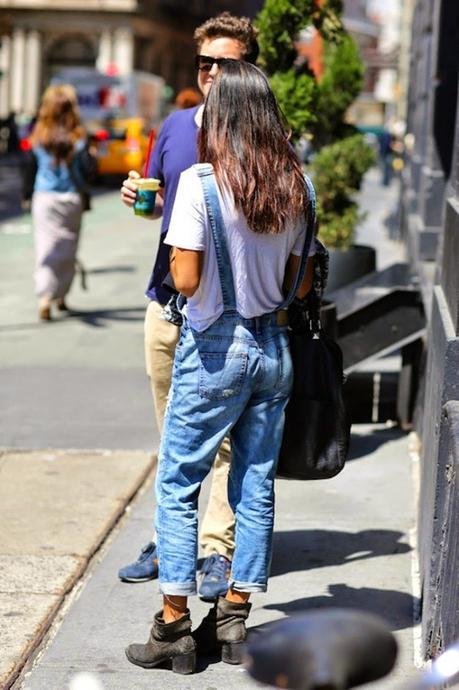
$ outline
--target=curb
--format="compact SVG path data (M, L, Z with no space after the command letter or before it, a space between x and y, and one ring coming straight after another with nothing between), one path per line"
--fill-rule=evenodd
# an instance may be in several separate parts
M129 492L124 496L116 501L116 506L108 518L101 516L100 524L96 526L91 544L84 555L71 554L74 565L72 565L61 590L57 594L53 592L56 597L54 601L47 604L47 609L44 616L39 622L17 657L12 659L9 666L0 670L0 690L9 690L18 679L25 666L43 641L60 611L66 599L84 575L91 560L101 547L122 517L127 507L136 496L151 475L156 466L157 459L155 454L142 453L143 456L149 455L149 460L144 460L142 468L132 481ZM84 460L95 457L105 459L118 453L118 451L88 450L79 451L75 450L56 451L51 449L36 451L28 450L24 451L0 449L0 474L2 468L1 464L7 455L22 456L29 460L32 456L50 453L57 454L71 460L72 456ZM139 452L126 451L127 456L135 455L140 456ZM4 592L0 591L0 602L3 596L6 597Z

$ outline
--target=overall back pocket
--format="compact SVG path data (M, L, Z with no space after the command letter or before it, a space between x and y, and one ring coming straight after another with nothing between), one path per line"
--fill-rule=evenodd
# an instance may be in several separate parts
M223 400L238 395L241 391L247 368L248 355L244 352L233 352L212 353L200 352L199 393L201 397L211 400Z

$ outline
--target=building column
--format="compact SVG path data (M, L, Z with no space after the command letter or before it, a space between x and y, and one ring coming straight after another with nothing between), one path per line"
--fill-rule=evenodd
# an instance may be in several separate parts
M33 30L27 33L25 48L25 73L27 76L27 85L24 96L24 110L26 114L32 116L36 114L39 103L41 88L42 55L41 50L41 37L38 31Z
M14 29L12 38L11 55L11 71L10 69L11 79L10 83L11 85L11 109L16 113L22 112L24 105L24 100L25 50L25 32L21 29Z
M408 118L408 131L414 135L414 146L406 171L403 176L404 190L403 208L404 222L403 234L408 244L408 255L415 271L420 274L420 282L426 304L430 303L432 281L429 277L429 262L435 261L444 202L444 176L438 166L433 145L434 87L438 62L439 19L443 0L418 0L413 18L413 31Z
M2 74L0 78L0 118L4 118L8 116L11 109L10 104L10 77L11 63L10 59L11 43L10 38L4 34L1 38L0 51L0 70Z
M133 71L134 55L134 40L132 30L129 28L119 28L114 31L113 62L117 66L119 75L129 74Z
M428 17L423 12L420 13L421 35L418 39L418 53L415 58L416 83L417 89L415 110L413 116L413 129L415 137L415 147L413 152L411 168L413 188L419 193L421 171L425 157L429 100L432 82L432 28Z
M414 0L407 0L402 4L401 15L401 30L400 49L399 72L399 80L400 96L397 100L397 116L402 119L406 120L408 114L407 110L408 106L409 96L410 70L411 28L413 24L414 4Z
M96 66L98 70L102 72L106 72L109 66L113 61L113 40L111 31L107 29L100 34L99 40L98 55L96 61Z
M436 6L433 21L433 35L438 36L431 73L429 106L427 116L426 150L420 180L418 212L422 222L422 232L420 237L421 255L426 259L435 260L444 211L445 185L451 171L451 144L454 139L457 91L457 64L459 60L459 50L455 42L456 37L449 27L456 25L457 18L447 2L441 2Z

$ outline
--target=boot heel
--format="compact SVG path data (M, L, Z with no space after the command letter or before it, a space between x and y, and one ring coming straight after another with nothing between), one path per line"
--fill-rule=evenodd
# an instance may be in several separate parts
M195 672L196 662L196 653L192 652L187 654L183 654L175 657L172 660L172 671L176 673L183 674L191 674Z
M234 642L232 643L223 643L222 648L222 661L229 664L241 664L243 659L244 653L244 642Z

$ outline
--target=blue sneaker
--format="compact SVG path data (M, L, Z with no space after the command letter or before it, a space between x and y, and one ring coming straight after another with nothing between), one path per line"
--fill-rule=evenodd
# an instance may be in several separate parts
M207 601L214 601L220 596L224 596L228 589L228 584L231 567L231 561L222 555L215 553L205 559L201 569L201 582L199 588L199 595L202 600Z
M158 558L156 546L155 542L151 542L142 548L138 560L120 569L118 575L121 580L125 582L134 582L132 583L148 581L158 577Z

